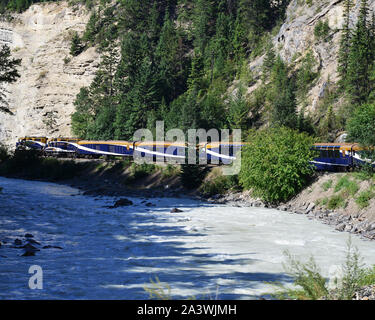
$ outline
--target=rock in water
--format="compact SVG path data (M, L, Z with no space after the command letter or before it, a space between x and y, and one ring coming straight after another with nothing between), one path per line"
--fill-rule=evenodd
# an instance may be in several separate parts
M21 255L23 256L35 256L35 251L28 250L23 254Z
M22 245L22 241L21 240L17 238L17 239L14 240L14 244L17 245Z
M28 233L27 234L26 233L24 237L27 238L33 238L34 236L32 234Z
M117 200L114 204L114 205L109 208L115 208L124 206L128 206L133 205L133 202L131 200L124 198Z
M176 208L172 208L174 209L171 209L170 213L178 213L183 212L183 210Z
M32 245L28 243L25 245L21 247L27 249L25 250L34 251L41 251Z

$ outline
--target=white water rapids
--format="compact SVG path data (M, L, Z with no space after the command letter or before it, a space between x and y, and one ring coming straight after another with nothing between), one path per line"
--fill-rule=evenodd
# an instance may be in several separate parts
M282 263L286 261L283 251L287 250L302 260L306 260L313 255L324 276L329 276L331 271L345 260L346 244L349 233L341 233L328 226L301 215L295 215L270 209L238 207L210 204L183 198L129 198L135 205L109 209L118 198L83 196L78 189L51 183L0 178L0 186L4 188L0 194L0 240L3 244L0 248L0 299L148 299L148 294L144 289L156 275L162 283L170 284L172 298L184 298L194 294L197 298L240 299L253 299L273 289L267 282L276 281L287 284L292 280L284 271ZM16 238L23 240L26 233L31 233L41 245L35 256L22 257L23 249L10 248ZM366 241L353 234L352 240L367 264L375 264L375 242ZM31 265L40 265L43 271L43 290L31 290L27 284L31 276L28 272ZM60 246L64 249L41 249L46 245ZM169 213L175 207L182 209L182 213ZM148 201L154 206L146 206Z

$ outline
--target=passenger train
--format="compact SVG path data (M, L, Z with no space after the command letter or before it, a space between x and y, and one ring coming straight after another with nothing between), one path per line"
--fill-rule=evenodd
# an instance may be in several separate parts
M248 143L244 142L216 142L202 143L192 146L186 143L158 141L140 141L136 142L124 141L98 141L82 140L75 138L53 138L49 139L45 137L24 137L19 139L16 145L16 149L30 149L37 150L46 156L65 157L92 158L107 157L134 157L143 158L147 157L152 161L164 161L173 159L178 163L185 163L188 150L191 146L195 150L201 163L216 164L231 164L236 158L237 153ZM364 149L357 143L315 143L311 148L317 152L316 157L311 162L318 171L339 171L350 170L364 164L370 164L375 167L375 164L363 156Z

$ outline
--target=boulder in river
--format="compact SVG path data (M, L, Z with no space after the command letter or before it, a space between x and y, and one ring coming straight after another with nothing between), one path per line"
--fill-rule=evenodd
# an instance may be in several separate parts
M32 245L33 244L28 243L25 245L21 247L25 249L28 251L41 251Z
M28 233L26 233L24 237L27 238L33 238L34 236L32 234Z
M111 208L115 208L124 206L128 206L133 205L133 202L131 200L124 198L122 198L118 200L113 204L115 205L108 207Z
M149 207L155 206L156 205L150 202L148 202L145 204L148 208Z
M183 212L183 210L176 208L172 208L174 209L171 209L170 213L178 213Z
M21 255L24 256L35 256L35 251L31 250L27 250Z

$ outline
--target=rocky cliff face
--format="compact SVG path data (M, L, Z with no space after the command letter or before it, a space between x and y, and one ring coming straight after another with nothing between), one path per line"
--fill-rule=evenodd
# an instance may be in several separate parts
M344 22L343 14L344 8L344 0L315 0L311 1L301 0L292 0L289 5L286 14L286 18L277 35L272 38L273 45L277 52L286 62L298 64L309 51L313 54L316 63L315 67L319 74L318 78L311 85L307 98L306 112L315 113L320 100L324 97L328 82L336 83L338 79L337 66L337 61L341 32ZM328 22L329 30L328 34L324 39L318 38L314 35L315 26L320 22ZM353 0L353 5L351 16L351 24L353 28L357 21L361 0ZM260 69L263 62L264 56L260 56L249 64L254 73L259 75ZM375 10L375 0L368 0L369 8ZM247 91L251 92L259 86L259 82Z
M22 58L22 64L19 70L21 75L17 82L7 86L9 107L12 114L0 113L0 142L13 146L18 137L28 135L33 135L53 137L60 136L71 136L70 123L70 116L74 111L74 99L80 88L91 83L98 65L99 56L94 47L90 48L76 57L69 55L70 41L75 30L81 34L90 15L83 6L71 7L65 2L32 5L26 12L15 16L15 20L10 23L0 22L0 43L6 43L11 47L13 56L17 58Z

